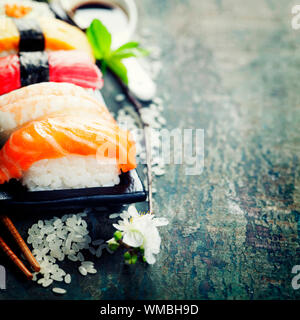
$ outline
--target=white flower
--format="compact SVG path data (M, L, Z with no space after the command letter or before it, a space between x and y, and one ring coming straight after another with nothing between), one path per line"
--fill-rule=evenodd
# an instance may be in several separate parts
M155 216L151 214L140 215L136 209L133 205L128 208L128 211L124 211L120 216L122 220L118 221L118 224L112 225L117 229L121 231L123 235L123 242L128 245L132 247L144 247L144 255L146 260L150 265L156 262L154 255L159 253L160 249L161 239L157 227L167 225L168 223L167 219L163 218L155 218Z

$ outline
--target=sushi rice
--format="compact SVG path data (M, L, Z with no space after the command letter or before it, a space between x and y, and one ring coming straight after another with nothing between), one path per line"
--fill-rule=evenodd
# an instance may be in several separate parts
M90 156L68 155L68 156L56 159L47 159L41 160L33 164L25 173L22 179L22 183L27 186L29 190L34 191L67 189L78 188L101 187L112 186L118 184L120 181L119 176L120 172L115 159L108 158L104 158L100 161L94 156Z

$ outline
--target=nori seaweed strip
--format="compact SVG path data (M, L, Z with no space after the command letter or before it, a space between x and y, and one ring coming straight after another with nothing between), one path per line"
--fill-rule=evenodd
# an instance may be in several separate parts
M49 82L49 71L48 54L45 52L22 52L19 54L20 64L20 69L21 85L22 87L37 83L44 82Z
M19 32L20 36L19 51L43 51L45 48L45 39L41 28L39 24L36 20L32 19L22 18L20 19L14 19L14 22Z

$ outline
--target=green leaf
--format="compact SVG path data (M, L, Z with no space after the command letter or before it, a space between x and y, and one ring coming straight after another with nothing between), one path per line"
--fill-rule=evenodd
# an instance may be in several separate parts
M94 19L91 24L88 28L86 32L87 37L93 49L93 52L95 56L95 58L99 60L104 58L110 55L111 39L111 35L107 29L101 22L100 20L96 19Z
M150 53L146 50L141 48L127 48L129 49L124 49L120 51L119 49L111 53L114 58L123 59L133 57L142 57L147 55Z
M104 75L107 66L109 68L128 86L128 81L127 70L125 66L121 60L132 57L139 57L144 56L149 54L149 52L139 47L139 43L134 41L126 43L113 52L111 50L111 35L99 19L94 19L91 24L88 28L86 32L87 37L92 47L94 55L97 60L101 60L101 68Z
M117 59L121 60L126 58L135 57L135 54L131 52L128 51L127 53L127 51L125 52L112 53L112 58L113 56L116 60Z
M117 49L114 51L117 52L121 51L125 49L136 48L140 45L139 44L138 42L129 42L121 46Z
M140 48L141 47L137 48L136 47L136 52L137 50L136 55L137 57L141 57L148 56L150 53L150 51L146 49Z
M127 69L126 68L122 62L119 59L112 56L107 60L107 64L110 69L127 85L128 85Z
M101 63L101 71L104 76L106 73L107 68L107 64L105 60L102 60Z

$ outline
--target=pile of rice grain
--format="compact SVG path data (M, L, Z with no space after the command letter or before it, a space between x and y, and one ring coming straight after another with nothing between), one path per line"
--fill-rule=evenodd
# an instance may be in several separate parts
M98 258L101 256L103 248L107 250L111 253L106 243L101 239L92 241L89 235L88 227L84 218L88 214L84 212L79 214L65 215L61 218L55 217L49 220L40 220L28 230L28 234L27 243L33 247L33 254L39 263L41 267L40 273L34 273L33 280L44 287L48 287L55 281L67 284L71 283L71 275L66 273L59 265L58 262L63 262L66 258L72 261L81 263L78 270L82 275L93 274L97 272L92 261L86 261L82 251L87 250ZM61 294L67 292L62 288L53 288L53 292Z

